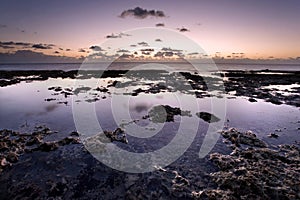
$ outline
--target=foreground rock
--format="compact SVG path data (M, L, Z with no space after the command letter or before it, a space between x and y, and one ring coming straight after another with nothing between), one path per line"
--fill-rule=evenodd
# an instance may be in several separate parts
M242 133L234 129L230 129L221 133L225 139L237 146L231 155L225 155L218 153L214 153L210 155L210 160L219 168L219 172L211 173L211 176L218 186L216 190L209 190L209 189L193 193L194 197L202 199L286 199L300 199L300 148L294 145L280 145L278 150L274 150L267 148L265 143L254 136L252 132ZM246 144L246 147L238 147L240 144Z
M19 159L19 156L23 154L32 152L37 151L47 152L55 150L61 146L69 144L79 143L79 137L67 137L61 140L57 141L47 142L43 140L45 136L52 134L49 128L42 126L36 127L36 131L30 134L24 134L10 130L5 129L0 131L0 173L5 168L10 166L14 163L17 163Z

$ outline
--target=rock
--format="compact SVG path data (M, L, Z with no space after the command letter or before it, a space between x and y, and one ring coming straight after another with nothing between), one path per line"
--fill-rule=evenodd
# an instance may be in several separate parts
M128 140L127 140L125 132L120 128L118 128L112 132L108 131L104 131L105 136L109 138L112 141L110 142L117 141L127 144L128 142Z
M12 163L16 163L18 160L18 155L16 153L12 152L11 152L9 153L8 154L6 158L7 160L8 161Z
M41 144L40 144L38 148L36 150L44 151L47 152L52 151L58 148L58 144L55 142L45 142Z
M239 144L243 144L251 146L260 147L267 147L266 143L256 137L256 135L250 131L248 131L244 133L240 132L237 129L233 128L229 128L231 129L221 131L221 135L225 138L232 142L232 144L233 144L238 147L241 145Z
M270 133L268 136L268 137L273 138L278 138L280 136L278 134L274 133Z
M214 115L206 112L200 112L196 113L197 116L205 121L209 123L217 122L221 120L220 119Z
M248 101L251 102L257 102L257 100L253 98L249 98Z
M191 111L182 111L180 108L176 107L172 107L168 105L157 105L159 106L155 106L150 110L148 115L152 121L152 122L157 123L172 122L174 121L174 117L175 115L186 116L191 117L192 116L190 112ZM142 117L145 118L146 116Z

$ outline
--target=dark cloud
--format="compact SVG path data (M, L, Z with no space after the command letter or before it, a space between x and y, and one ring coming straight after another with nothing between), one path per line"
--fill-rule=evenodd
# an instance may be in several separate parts
M81 49L78 50L78 52L85 53L87 51L85 50L81 48Z
M190 32L190 30L184 27L180 28L177 28L177 30L179 30L181 32Z
M137 7L133 9L130 9L123 11L119 17L124 18L129 16L134 17L138 19L142 19L146 18L150 16L151 17L165 17L165 15L163 11L155 10L149 10L138 7Z
M60 48L58 49L62 51L63 49L64 48Z
M0 23L0 28L7 28L7 25L1 24Z
M51 44L34 44L33 43L32 48L39 49L53 49L51 48L55 45Z
M158 23L154 26L159 27L164 27L166 25L163 23Z
M39 52L35 52L30 50L19 50L13 53L0 53L0 59L1 63L46 63L65 62L76 62L81 61L77 59L72 57L61 56L47 55Z
M129 46L131 47L137 47L137 45L133 44L131 45Z
M129 53L130 51L123 49L121 49L115 52L119 53Z
M148 45L149 47L149 44L145 42L139 42L138 45L147 47Z
M160 39L155 39L155 42L162 42L162 40Z
M167 48L168 47L164 47L160 50L163 51L170 51L178 53L183 51L184 50L173 49L169 47Z
M105 51L99 46L92 46L88 49L90 49L94 51Z
M68 48L67 50L66 48L66 51L70 51L72 50Z
M59 54L61 52L57 51L54 51L55 54Z
M112 33L111 35L107 35L106 38L121 38L121 36L120 35L116 35Z
M198 55L200 53L196 52L191 52L193 53L188 53L188 55Z
M111 35L107 35L106 38L122 38L124 36L128 36L126 37L131 36L130 34L120 33L116 34L112 33Z
M145 49L141 49L140 51L153 52L155 50L151 48L147 48Z
M118 58L123 59L129 59L134 58L134 55L130 54L123 54Z
M0 40L0 45L4 45L15 46L31 46L32 44L32 43L18 42L8 41L10 42L1 42Z

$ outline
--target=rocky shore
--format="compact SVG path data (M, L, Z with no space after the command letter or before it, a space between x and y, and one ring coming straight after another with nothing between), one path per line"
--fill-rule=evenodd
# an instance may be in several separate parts
M48 142L44 141L45 136L53 134L47 127L41 126L29 135L9 130L1 130L0 147L1 162L0 181L0 199L7 199L64 199L68 198L77 199L96 199L101 196L110 199L118 198L137 199L184 199L300 199L300 149L298 143L281 145L272 148L265 142L260 139L251 131L242 132L234 128L227 129L220 132L226 145L233 150L231 154L225 154L212 152L206 165L217 166L210 172L196 175L190 170L186 171L176 170L171 166L164 169L158 167L156 172L141 174L130 174L113 170L105 166L93 158L86 150L78 138L78 133L73 132L67 137L61 140ZM114 139L113 135L122 134L122 130L106 131L105 136L113 142L123 142L123 139Z

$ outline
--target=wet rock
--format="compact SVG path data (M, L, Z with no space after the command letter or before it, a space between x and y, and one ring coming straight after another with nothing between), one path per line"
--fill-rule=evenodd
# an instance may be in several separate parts
M248 101L251 102L257 102L257 100L253 98L249 98Z
M200 112L196 113L197 116L205 121L209 123L212 123L220 121L220 119L214 115L206 112Z
M40 144L38 148L36 150L44 151L47 152L55 150L58 148L58 144L55 142L45 142L41 144Z
M278 138L280 136L278 134L274 133L270 133L268 136L268 137L273 138Z
M234 128L230 128L229 130L225 130L221 131L221 135L225 138L229 140L233 144L238 147L241 145L239 144L243 144L251 146L260 147L267 147L266 143L256 137L256 136L253 132L249 131L242 133L244 132L239 132L238 130Z
M174 121L174 117L175 115L186 116L191 117L192 116L190 111L183 111L179 108L178 107L174 107L174 108L168 105L157 105L159 106L155 106L149 111L149 115L148 115L153 122L156 123L172 122ZM146 116L143 117L146 118Z
M121 128L117 128L117 129L111 132L112 131L104 131L105 136L109 138L112 141L110 142L116 141L121 142L127 144L128 142L128 140L127 140L125 132Z
M225 155L218 153L214 153L210 155L210 159L219 169L219 171L209 174L217 184L219 197L231 199L233 198L244 199L296 199L300 198L300 185L299 181L300 173L300 148L295 145L280 145L278 150L273 150L268 148L263 145L258 145L259 149L252 140L257 137L250 131L242 133L233 128L232 128L222 134L227 140L232 141L234 137L237 142L242 135L247 137L246 141L250 142L250 148L242 148L238 147L229 155ZM215 190L206 189L202 191L193 193L194 196L205 199L216 198L216 196L210 196L209 193L215 195Z

